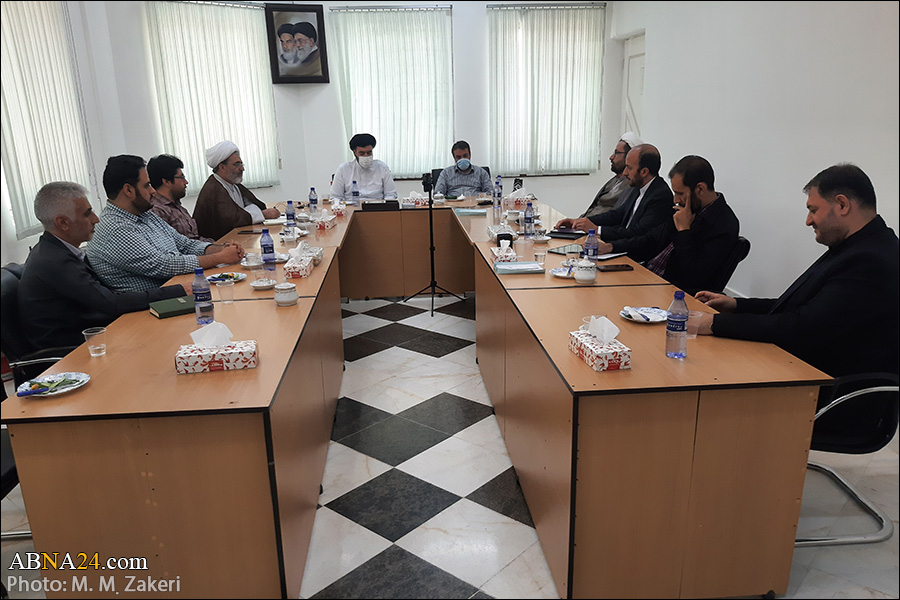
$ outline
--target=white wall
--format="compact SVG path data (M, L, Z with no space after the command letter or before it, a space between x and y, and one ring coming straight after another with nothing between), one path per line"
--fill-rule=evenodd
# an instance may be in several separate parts
M568 214L580 213L609 175L606 158L620 134L622 42L635 34L646 33L646 69L643 105L643 138L660 147L665 171L684 154L700 154L713 162L719 187L742 221L742 232L754 244L749 257L739 266L730 287L744 295L777 295L823 251L805 225L803 185L820 170L842 160L858 163L871 177L878 193L880 213L898 231L898 71L898 2L610 2L607 21L608 43L605 55L600 171L589 176L526 178L527 188ZM98 176L108 156L129 152L147 157L165 150L161 145L145 36L143 2L75 2L73 16ZM304 196L310 185L326 190L331 172L349 156L334 75L330 84L281 84L274 88L282 164L281 185L258 192L268 202ZM486 2L448 2L453 8L455 104L455 138L470 141L476 162L488 158ZM2 261L23 261L34 238L17 243L9 237L4 210ZM401 195L420 188L418 180L397 182ZM324 2L327 32L331 7L348 2ZM390 5L422 3L394 1Z

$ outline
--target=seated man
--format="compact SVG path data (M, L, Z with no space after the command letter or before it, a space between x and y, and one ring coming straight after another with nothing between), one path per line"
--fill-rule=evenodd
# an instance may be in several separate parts
M189 213L180 202L185 195L188 182L183 173L184 164L180 159L171 155L163 154L158 156L151 158L147 165L147 170L150 182L155 191L151 196L152 210L177 231L188 238L211 242L213 239L199 236L196 223Z
M628 252L632 259L646 263L647 268L691 295L702 288L711 287L727 264L731 251L737 243L740 223L722 194L714 190L714 172L709 162L698 156L686 156L677 162L668 173L674 194L675 212L671 218L643 235L601 244L598 251L602 254L613 252Z
M626 156L631 149L643 143L634 132L625 132L619 140L613 153L609 158L614 176L601 187L588 208L580 217L587 218L607 212L613 209L623 194L629 187L629 180L624 174Z
M272 219L280 217L280 211L276 208L269 208L248 189L241 184L244 168L239 149L233 142L223 141L206 150L207 164L214 170L199 192L193 215L200 235L212 239L219 239L233 229L238 227L261 223L266 219Z
M608 242L644 234L658 225L671 219L672 193L668 186L658 175L661 162L658 150L652 145L642 144L629 151L626 160L624 174L631 186L628 192L624 193L616 207L612 210L589 218L563 219L556 225L557 229L570 227L584 231L601 226L598 234L603 240Z
M829 247L778 299L738 298L702 291L695 296L722 314L703 316L697 333L773 343L833 377L868 372L898 373L900 358L900 320L897 308L900 303L900 247L897 236L877 212L875 190L868 176L853 164L839 164L823 170L805 186L808 213L806 224L814 229L816 242Z
M354 155L354 160L343 163L338 167L334 175L331 191L331 198L346 202L352 200L352 182L356 180L361 199L394 199L398 197L395 185L389 168L385 163L373 158L373 149L377 143L375 138L370 134L365 133L354 135L348 144Z
M42 186L35 199L34 212L45 228L38 243L30 251L18 289L17 301L24 329L37 349L79 345L85 341L81 331L89 327L107 325L124 313L148 309L149 302L191 294L190 285L176 285L135 292L116 292L104 286L78 246L91 239L98 219L87 199L88 191L78 183L54 182Z
M93 267L105 285L115 290L126 291L148 291L157 288L173 276L193 272L196 267L210 268L220 264L233 264L240 261L243 251L239 244L220 245L187 238L176 231L151 210L150 196L153 191L142 157L121 155L109 158L103 176L103 184L109 199L100 217L95 235L87 247L87 254Z
M482 168L471 163L470 145L465 141L458 141L453 145L451 151L456 164L443 169L435 185L434 192L448 196L476 196L483 193L490 194L493 190L489 174Z

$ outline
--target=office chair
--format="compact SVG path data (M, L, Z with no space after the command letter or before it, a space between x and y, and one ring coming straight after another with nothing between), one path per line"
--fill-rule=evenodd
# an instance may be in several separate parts
M750 249L750 241L740 235L728 258L726 265L719 274L714 286L709 290L716 292L723 292L730 279L739 263L748 256Z
M29 341L23 330L18 311L17 294L19 281L23 272L23 266L16 263L10 263L0 268L0 350L6 357L13 374L16 387L25 381L35 376L73 350L75 346L38 349Z
M811 450L848 454L865 454L878 451L889 443L897 431L900 408L900 391L897 374L868 373L837 378L829 401L816 412L811 445ZM796 539L795 547L873 543L889 539L893 533L893 525L890 517L867 498L854 486L832 468L809 460L808 468L821 472L838 485L842 491L880 523L879 531L866 534L850 534L815 537L801 537Z

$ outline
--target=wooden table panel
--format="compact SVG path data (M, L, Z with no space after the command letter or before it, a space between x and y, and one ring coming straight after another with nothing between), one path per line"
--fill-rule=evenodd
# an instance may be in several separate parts
M402 263L404 257L402 236L397 234L399 230L399 211L369 212L358 211L353 214L353 221L346 234L340 253L341 296L351 298L378 297L401 297L405 292Z
M490 267L480 254L474 254L473 259L477 292L475 308L476 312L476 354L479 367L485 386L497 417L501 431L505 436L506 413L505 370L506 354L506 314L511 308L511 304L505 292Z

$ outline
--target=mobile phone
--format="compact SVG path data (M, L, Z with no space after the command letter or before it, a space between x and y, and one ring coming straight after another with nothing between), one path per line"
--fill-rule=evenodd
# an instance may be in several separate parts
M617 264L596 264L596 271L629 271L633 270L633 266L623 263Z
M260 229L258 230L241 230L236 233L240 234L261 234L262 230Z
M579 244L569 244L569 245L557 247L548 249L548 252L558 254L565 255L570 252L583 252L583 247Z

